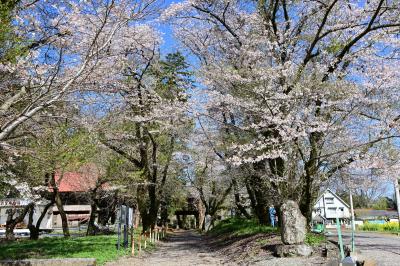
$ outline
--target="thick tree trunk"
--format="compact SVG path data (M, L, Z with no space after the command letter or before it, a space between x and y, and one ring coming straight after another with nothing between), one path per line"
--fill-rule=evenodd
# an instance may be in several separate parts
M312 178L308 176L306 176L305 184L303 188L303 191L299 206L302 213L305 218L306 218L307 222L307 229L311 229L312 218L312 214L313 206L318 195L318 191L313 191L312 184Z
M6 223L6 239L9 240L13 240L15 239L14 230L17 224L22 222L28 211L32 209L34 205L35 204L31 203L24 207L24 208L20 214L15 218L12 217L16 214L16 209L9 209L8 211Z
M269 222L269 216L268 209L269 207L264 198L264 196L262 192L260 191L256 191L255 193L257 201L256 213L258 220L260 224L267 225Z
M269 224L269 214L268 209L269 207L266 201L264 193L260 187L254 188L253 189L252 185L247 182L246 181L246 186L254 213L258 219L259 223L265 225Z
M235 204L237 208L242 215L248 219L251 219L251 215L247 212L246 208L242 205L240 197L240 195L237 182L235 178L232 178L232 183L234 191Z

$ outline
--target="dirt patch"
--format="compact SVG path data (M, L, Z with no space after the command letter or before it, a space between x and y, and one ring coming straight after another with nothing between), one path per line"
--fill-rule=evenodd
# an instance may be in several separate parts
M209 265L220 265L224 264L224 259L225 257L209 249L207 242L204 237L199 234L195 231L176 231L169 234L166 241L162 241L158 242L156 251L149 253L145 253L140 257L124 258L112 263L107 263L108 266L126 266L131 265L150 266L159 265L163 266L176 265Z
M225 261L229 261L229 264L238 265L266 265L266 263L269 265L324 265L327 263L327 259L322 256L324 248L324 245L314 247L314 251L311 257L305 258L278 258L274 256L274 253L276 245L282 244L280 236L275 233L265 234L260 233L260 234L236 237L224 236L214 237L210 236L206 237L210 249L217 253L226 257Z

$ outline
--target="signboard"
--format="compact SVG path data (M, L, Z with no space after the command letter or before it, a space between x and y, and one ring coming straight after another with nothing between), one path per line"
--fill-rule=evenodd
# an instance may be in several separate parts
M122 243L125 248L129 247L128 246L128 232L129 228L132 224L133 219L134 217L133 213L133 208L129 208L129 207L125 205L121 205L119 210L118 219L118 237L117 248L118 250L120 246L120 242L121 234L123 235L123 241Z
M0 207L22 207L27 205L31 202L29 200L19 199L15 199L9 198L11 199L0 199Z

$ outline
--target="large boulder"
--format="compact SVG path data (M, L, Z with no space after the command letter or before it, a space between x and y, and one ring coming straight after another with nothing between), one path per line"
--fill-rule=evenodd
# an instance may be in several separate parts
M304 242L306 235L306 219L301 213L298 205L295 201L287 200L281 207L281 234L282 242L287 245L300 244Z

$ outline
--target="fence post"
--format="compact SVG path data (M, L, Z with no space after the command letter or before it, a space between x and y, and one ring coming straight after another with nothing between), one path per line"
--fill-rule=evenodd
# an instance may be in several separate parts
M149 240L151 244L152 242L152 230L150 226L149 235Z
M138 243L139 247L138 250L138 254L140 257L141 253L141 242L142 234L140 233L138 237L139 238Z
M131 233L131 246L132 250L131 251L131 255L134 256L135 251L134 247L135 247L134 239L134 235L135 231L133 226L132 228Z
M145 232L144 237L144 249L148 248L147 247L147 232Z

